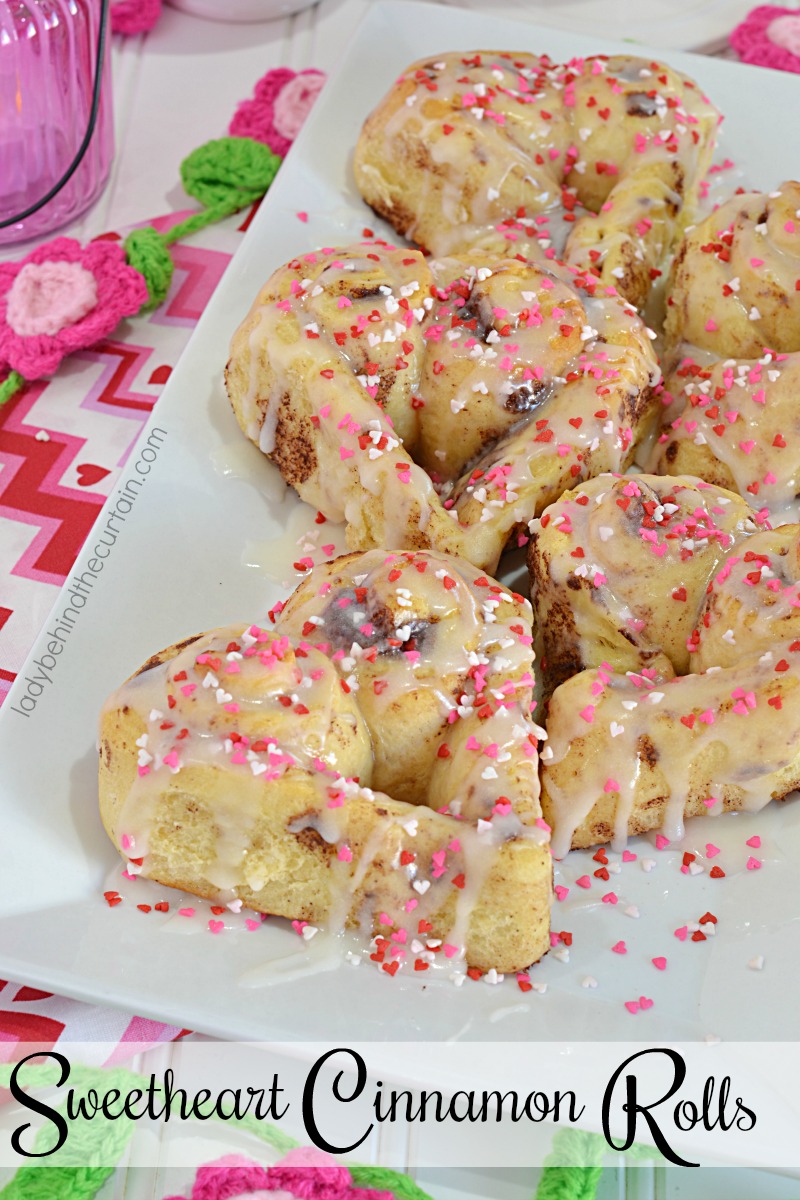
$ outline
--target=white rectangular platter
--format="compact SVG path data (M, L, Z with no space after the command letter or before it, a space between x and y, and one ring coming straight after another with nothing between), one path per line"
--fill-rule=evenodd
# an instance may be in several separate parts
M236 620L259 620L282 592L264 573L247 565L253 548L303 525L299 502L257 486L272 470L240 435L221 386L229 338L267 276L291 255L360 237L364 226L379 227L356 193L350 174L351 155L363 119L403 68L421 55L453 49L526 48L562 61L576 54L627 51L632 47L469 12L405 2L374 5L319 101L169 381L141 445L157 446L149 472L58 659L57 668L29 717L13 710L31 670L24 670L0 715L2 854L0 858L0 975L232 1039L618 1039L799 1037L800 1017L794 998L800 947L800 806L788 804L753 818L742 816L691 824L682 847L657 853L647 841L632 845L638 857L612 877L619 904L602 904L598 890L575 889L573 880L596 867L588 854L572 856L557 871L571 894L554 912L554 928L574 934L569 955L547 956L532 976L548 989L523 995L512 978L496 988L469 981L461 988L346 966L252 988L242 977L303 947L284 923L269 921L252 933L175 935L175 920L138 912L134 901L108 908L102 891L118 885L120 865L97 816L95 729L104 697L154 651L185 636ZM721 155L734 159L742 175L731 174L731 191L742 178L766 190L800 170L800 125L796 120L797 78L669 51L662 56L697 79L726 115ZM721 847L726 879L680 873L685 848L703 857L709 840ZM708 910L717 915L716 938L679 940L674 931L696 923ZM746 840L759 831L763 869L748 871ZM624 1002L642 995L654 1003L631 1017ZM85 572L96 539L92 535L72 577ZM45 653L51 619L31 659ZM669 969L656 971L650 959L664 955ZM220 473L227 453L240 469ZM62 594L53 617L70 602ZM625 955L609 950L624 939ZM763 970L747 967L763 955Z

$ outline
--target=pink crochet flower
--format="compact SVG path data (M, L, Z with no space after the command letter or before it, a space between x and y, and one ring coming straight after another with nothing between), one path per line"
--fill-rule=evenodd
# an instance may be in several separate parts
M269 70L256 85L253 98L240 103L228 129L232 136L249 137L267 144L273 152L281 157L285 156L303 124L326 79L324 72L310 69L296 73L287 67Z
M148 31L154 27L162 12L162 0L115 0L111 5L111 20L113 32L122 35L132 35Z
M732 31L729 41L743 62L800 73L800 10L767 5L758 7L751 11L745 20Z
M355 1188L349 1170L329 1155L310 1147L292 1149L277 1165L264 1169L253 1161L239 1155L229 1155L199 1168L188 1200L235 1200L241 1196L251 1200L396 1200L392 1192ZM166 1200L187 1200L187 1198L174 1196Z
M112 332L122 319L137 312L148 299L147 285L141 274L126 264L124 249L118 244L107 240L95 241L84 247L73 239L61 237L35 249L19 262L0 263L0 373L14 370L29 380L52 374L63 358L74 351L91 346Z

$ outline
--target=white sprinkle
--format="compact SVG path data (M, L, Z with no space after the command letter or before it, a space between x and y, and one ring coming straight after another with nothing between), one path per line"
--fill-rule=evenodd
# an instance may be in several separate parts
M418 880L413 883L413 887L420 895L424 895L431 886L429 880Z
M759 955L748 961L747 965L752 970L759 971L763 969L765 960L763 955Z
M592 989L597 988L598 984L595 978L591 976L585 976L581 981L581 985L583 988Z
M49 442L50 438L49 433L45 430L42 429L37 431L35 435L35 440L42 442Z
M638 907L634 905L630 905L623 910L625 915L633 919L638 919L640 916L640 911Z

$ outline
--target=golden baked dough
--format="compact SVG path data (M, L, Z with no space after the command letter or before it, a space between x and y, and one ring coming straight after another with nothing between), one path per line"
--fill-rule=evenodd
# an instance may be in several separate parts
M736 491L768 515L776 523L796 515L796 498L800 488L800 406L796 403L800 384L800 353L781 355L768 351L761 359L708 361L709 356L700 351L685 357L666 383L671 402L665 410L666 423L649 459L650 468L659 474L691 474Z
M800 376L800 183L789 181L771 194L752 193L733 197L686 235L675 261L670 281L665 331L667 362L663 427L646 465L661 474L695 474L706 480L735 490L769 514L773 523L796 517L800 475L800 411L796 402Z
M800 781L800 525L771 530L738 495L689 477L599 476L560 498L535 524L529 555L538 648L547 696L547 743L541 755L543 812L553 828L554 853L658 829L672 840L681 837L685 816L760 806L793 790Z
M757 531L752 508L736 494L689 477L664 477L638 474L625 477L602 475L563 495L534 525L528 557L535 618L537 659L546 694L582 669L607 664L617 674L651 668L663 679L690 671L690 649L710 580L731 552Z
M772 653L776 664L781 658L775 652L776 644L796 642L792 650L800 649L800 525L788 524L773 530L766 529L749 538L746 544L729 555L709 586L695 634L692 658L693 670L703 671L714 665L734 666L744 655Z
M530 258L563 256L579 268L593 271L638 307L644 303L662 264L691 215L699 185L710 163L719 114L691 80L665 65L630 56L592 56L559 66L543 56L522 52L483 51L472 53L453 52L420 60L405 71L365 122L353 161L356 181L365 200L398 231L439 256L478 246L495 254L521 253Z
M551 697L547 723L548 741L542 753L542 803L545 816L553 828L553 854L560 858L571 848L611 841L624 844L625 837L656 829L672 841L682 838L684 818L741 809L758 810L772 799L781 799L800 785L800 643L776 643L771 653L746 657L732 666L664 681L640 675L621 676L599 668L579 673L560 686Z
M444 941L454 962L503 972L525 968L547 950L552 869L538 797L536 728L531 721L532 667L530 606L478 570L449 556L377 551L342 558L313 570L269 629L240 625L209 633L156 655L106 703L101 722L100 797L102 819L115 846L149 878L224 902L238 898L253 909L338 929L351 924L383 939L384 965L419 962L424 970Z
M800 352L800 217L800 182L786 181L773 194L751 193L733 196L686 234L677 253L669 282L665 337L668 345L676 347L683 343L710 351L722 358L757 359L768 349L778 352Z
M357 550L377 545L436 549L459 554L483 568L493 571L504 549L544 507L575 482L605 470L623 470L656 418L658 405L652 391L660 375L647 328L629 305L604 294L596 279L563 266L465 256L427 263L419 252L370 243L305 255L277 271L263 288L232 341L225 385L243 431L272 459L300 496L333 520L346 520L348 545Z

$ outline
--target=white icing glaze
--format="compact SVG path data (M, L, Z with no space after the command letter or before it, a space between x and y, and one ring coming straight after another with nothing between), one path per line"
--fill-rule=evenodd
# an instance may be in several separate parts
M686 805L702 813L706 799L715 798L708 810L712 816L728 807L758 811L776 794L782 796L797 784L796 760L800 749L800 657L787 643L777 645L768 662L755 655L732 666L664 681L639 676L615 676L601 668L576 675L552 695L548 726L548 747L542 770L546 809L553 825L553 854L562 858L580 827L592 828L591 812L597 802L609 799L613 806L614 839L617 845L649 815L647 801L652 801L659 818L655 827L671 840L681 838ZM661 773L661 787L639 787L649 762ZM590 835L581 845L606 838ZM612 738L611 723L623 731Z
M406 957L424 922L445 924L453 965L464 961L472 916L500 859L519 846L545 847L548 833L538 806L536 731L530 717L532 681L529 606L467 565L429 555L373 553L328 563L311 574L277 619L275 631L237 626L205 635L133 677L106 705L106 717L133 712L144 733L137 739L138 772L114 819L115 840L142 873L160 878L170 836L170 802L188 796L191 812L209 805L212 837L182 851L194 865L175 868L184 881L194 874L225 901L236 897L274 912L275 883L264 850L265 835L291 846L293 838L326 847L324 922L334 932L355 921L367 934L386 926L370 948L387 967ZM410 793L422 787L428 807L391 800L378 789L396 781L391 746L381 755L381 738L403 704L409 714L428 709L416 763L407 765ZM426 970L442 942L431 949L423 938L414 954ZM549 867L545 858L537 869L547 895Z

